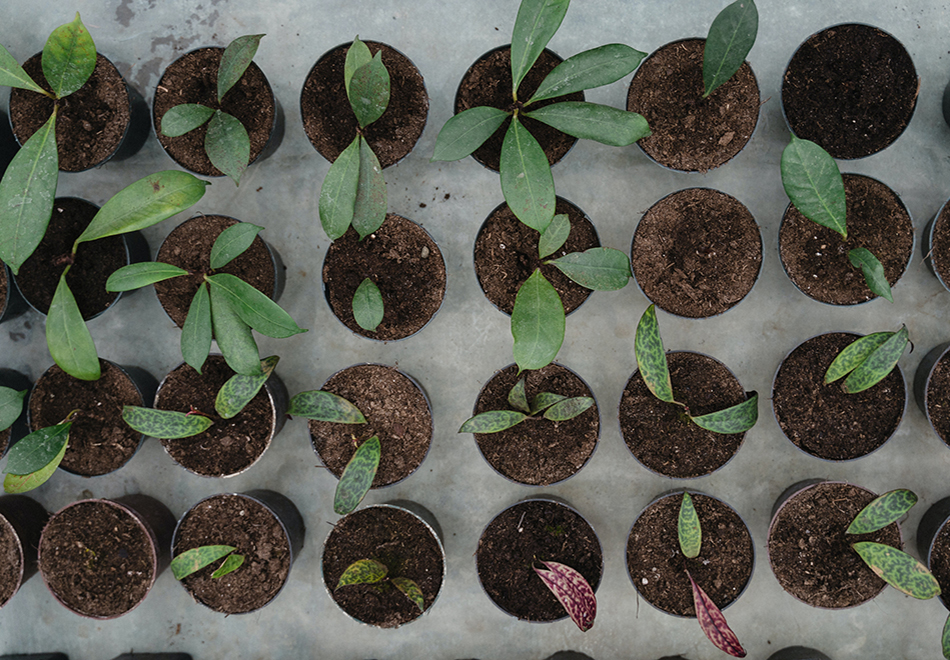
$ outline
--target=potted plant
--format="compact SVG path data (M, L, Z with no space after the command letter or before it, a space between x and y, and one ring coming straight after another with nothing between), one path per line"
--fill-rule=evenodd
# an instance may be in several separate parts
M24 405L25 398L31 386L30 380L20 372L10 369L0 368L0 457L4 456L9 448L26 434L26 409Z
M42 505L28 497L20 495L7 495L0 498L0 571L5 576L0 586L0 607L6 605L24 583L37 572L37 548L42 530L49 518L49 514Z

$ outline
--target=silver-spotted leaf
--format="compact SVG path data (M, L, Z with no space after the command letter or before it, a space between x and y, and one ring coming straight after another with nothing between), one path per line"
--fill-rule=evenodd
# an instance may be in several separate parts
M542 274L538 268L522 285L517 293L511 316L511 331L514 341L513 350L514 358L520 370L540 369L553 361L563 342L565 330L565 315L562 302L555 289Z
M246 129L239 119L218 109L209 122L204 144L205 151L210 161L215 167L234 181L237 186L241 177L249 164L250 158L250 140Z
M374 332L383 319L385 312L383 298L379 288L368 276L359 285L353 297L352 306L355 321L360 327L370 332Z
M893 370L907 345L909 341L908 329L903 325L900 330L873 351L846 379L843 386L844 391L848 393L854 393L866 390L880 382Z
M479 147L503 124L509 113L500 109L484 106L480 106L463 111L455 115L447 121L438 134L432 158L433 161L452 161L459 160L469 155Z
M59 453L46 466L35 472L25 475L21 475L7 474L3 482L4 491L9 494L16 494L26 492L36 488L46 482L54 473L62 461L68 448L68 441L62 445Z
M341 516L349 513L356 508L371 487L378 467L381 453L381 446L378 436L373 436L359 446L345 467L337 486L334 498L334 511Z
M206 285L202 284L198 288L191 302L182 330L180 345L182 356L185 362L200 374L204 363L210 352L213 336L210 296Z
M223 230L214 241L210 255L210 265L213 270L222 268L235 258L245 252L251 245L263 227L244 222L239 222Z
M173 558L170 567L176 580L180 580L224 557L233 552L237 548L226 545L207 545L188 550Z
M758 400L756 392L751 392L745 401L720 411L716 411L705 415L689 418L703 429L716 433L729 434L745 432L754 426L758 417Z
M950 616L948 616L943 628L941 639L942 655L948 660L950 660Z
M872 353L896 333L890 332L880 332L864 336L856 340L843 349L828 367L824 377L825 384L829 384L849 374L863 362Z
M346 568L340 578L335 588L338 589L344 586L359 584L374 584L379 582L387 576L388 572L388 568L380 562L372 559L361 559L353 563Z
M208 429L213 423L211 419L203 415L197 414L188 414L179 412L132 406L123 406L122 419L133 429L148 436L163 439L174 439L194 436Z
M900 550L887 545L871 542L858 542L853 544L853 548L872 571L888 583L904 593L918 599L928 599L940 594L941 590L937 581L927 568L914 558Z
M689 493L684 490L678 516L678 539L681 551L686 558L694 558L699 555L702 543L702 536L701 525L692 498Z
M635 351L639 372L649 390L660 400L671 403L674 401L666 355L660 334L654 305L651 304L642 315L637 327L635 339Z
M14 423L21 413L23 407L23 403L27 390L18 391L7 387L0 387L0 431L6 430Z
M211 575L212 579L218 579L235 571L242 566L245 560L245 556L238 554L230 554L225 560Z
M907 513L918 501L917 495L908 489L896 489L883 494L877 497L859 512L845 532L849 534L863 534L875 532L897 521Z
M576 101L565 101L556 103L525 113L525 116L546 124L575 137L593 140L611 146L627 146L651 134L646 118L639 114L600 104Z
M247 35L236 38L227 46L221 58L217 78L217 97L219 104L229 90L239 81L251 63L258 49L260 41L264 34Z
M729 627L721 611L703 590L699 586L687 571L687 575L690 581L693 593L694 603L697 618L702 630L707 637L717 648L730 655L741 658L746 656L746 652L741 645L736 635Z
M75 378L90 381L98 380L101 374L100 364L95 345L91 335L84 321L75 298L66 281L67 270L62 273L49 308L46 320L46 333L47 345L51 355L58 366Z
M507 399L509 404L516 409L529 414L532 412L527 399L525 377L521 377L512 388L509 392Z
M94 71L97 59L96 47L78 12L74 20L55 29L49 36L42 52L41 61L44 76L57 97L61 99L80 89L87 81Z
M579 53L558 64L544 79L528 103L551 98L598 87L612 83L634 71L647 54L636 50L623 44L614 43L605 45Z
M758 13L753 0L737 0L721 11L716 17L710 27L704 46L703 76L705 93L704 98L709 96L713 91L731 78L742 65L753 45L757 34L758 22Z
M548 588L557 598L568 614L581 631L585 632L593 626L597 607L594 592L584 577L576 570L566 565L557 562L541 561L546 569L533 568Z
M842 176L834 159L821 147L815 143L807 140L802 140L793 136L791 142L784 149L781 160L781 174L784 189L795 208L807 218L837 232L847 239L846 218L846 197Z
M332 393L318 390L300 392L292 398L289 405L288 414L314 420L348 424L364 424L366 420L362 413L351 403L342 397Z
M573 252L550 262L573 281L589 289L601 291L617 290L625 287L631 275L631 269L629 260L626 254L613 248L595 247L582 252Z
M418 607L421 612L425 611L424 602L424 597L420 588L416 582L408 578L402 577L395 577L390 580L395 587L401 592L413 603Z
M518 411L502 410L487 411L474 416L463 423L459 430L459 433L493 433L508 429L514 426L528 418L526 414Z
M572 419L578 416L590 408L594 405L594 399L590 397L570 397L557 402L545 410L544 414L544 418L551 421L564 421Z
M500 155L500 178L502 190L505 200L512 212L522 223L543 234L552 220L554 214L556 200L554 183L547 157L539 143L515 116L505 134Z
M43 428L29 434L11 447L7 456L7 463L3 472L21 476L28 475L41 469L47 465L56 457L67 442L72 422L67 422Z
M882 263L866 248L861 247L850 250L848 254L850 263L855 267L860 269L870 290L876 295L884 298L893 303L893 298L889 282L884 271Z
M152 284L183 275L187 275L188 271L173 265L157 262L141 262L122 267L111 274L106 283L106 290L112 292L128 291L136 289Z
M570 0L521 0L513 29L511 44L511 59L513 88L516 92L526 74L532 67L559 27L567 11Z
M556 214L549 225L541 235L539 241L539 258L542 259L552 254L561 248L569 237L571 227L569 218L567 214Z
M215 404L216 412L224 419L229 419L234 417L255 397L266 382L276 367L280 358L276 356L271 356L261 360L261 374L250 376L236 374L227 381L217 393Z

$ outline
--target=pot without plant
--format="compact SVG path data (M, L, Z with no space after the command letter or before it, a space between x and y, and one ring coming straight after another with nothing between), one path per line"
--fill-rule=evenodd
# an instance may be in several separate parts
M26 311L27 305L20 294L15 284L12 272L6 264L0 261L0 323L11 320Z
M49 518L49 514L44 507L31 498L20 495L6 495L0 498L0 607L6 605L24 582L37 572L37 550L42 530Z
M24 405L19 416L9 428L0 431L0 459L5 455L9 448L28 433L27 416L27 406ZM30 379L20 372L12 369L0 368L0 387L5 387L18 391L29 390L32 386Z
M631 268L638 284L648 299L667 312L689 318L704 318L722 313L739 303L750 291L758 278L762 260L762 241L759 228L747 207L730 195L707 188L692 188L670 194L653 205L642 217L635 232L631 248Z
M824 375L835 357L847 346L860 336L852 333L826 333L807 340L791 351L781 363L773 380L772 391L772 406L775 417L783 433L793 444L806 453L825 460L844 461L862 457L881 447L897 430L906 409L907 397L903 375L899 365L878 384L862 392L845 394L840 382L824 384Z
M207 430L190 437L160 440L168 455L186 470L205 477L230 477L244 472L257 462L270 445L273 438L284 426L288 401L286 386L276 373L272 373L256 396L236 415L228 419L221 418L215 408L215 401L219 390L235 373L220 354L211 354L205 362L200 374L184 362L179 365L162 380L155 395L154 408L162 410L170 410L185 413L196 410L213 421Z
M362 508L348 514L334 525L324 544L322 559L322 568L324 584L330 596L341 609L355 620L382 628L394 628L416 619L431 608L441 589L445 572L445 554L442 542L442 531L432 513L414 502L396 501ZM373 559L387 566L387 578L407 578L414 581L423 593L423 610L385 580L378 584L355 584L336 588L345 569L360 559Z
M948 200L928 223L923 230L922 243L924 261L945 289L950 290L950 200Z
M286 583L294 561L303 548L305 533L304 521L293 502L281 494L268 490L253 490L243 493L220 494L203 499L182 516L176 527L172 541L172 555L177 556L188 550L207 545L230 545L236 548L235 553L244 556L245 562L237 570L219 578L211 578L220 561L182 578L181 583L195 600L215 611L227 614L240 614L257 610L274 600Z
M947 349L950 348L950 343L943 343L932 349L921 361L916 370L913 384L915 399L920 410L924 413L937 436L946 444L950 445L950 397L950 360L947 356Z
M70 504L53 515L43 531L38 550L40 572L46 585L57 600L75 613L94 619L110 619L124 615L139 605L146 596L158 575L170 563L169 552L175 519L165 505L150 496L135 494L113 499L83 500Z

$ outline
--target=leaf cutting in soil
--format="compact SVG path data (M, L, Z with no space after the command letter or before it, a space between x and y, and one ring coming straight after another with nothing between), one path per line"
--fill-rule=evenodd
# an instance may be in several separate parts
M554 561L540 561L544 568L533 567L536 573L561 604L570 617L582 632L586 632L593 626L597 607L595 594L590 585L582 575L572 567Z
M904 324L898 332L878 332L857 339L842 350L829 366L823 379L826 385L847 376L842 386L843 391L850 394L860 392L872 387L885 378L894 368L909 342L909 332Z
M188 550L178 555L172 559L170 567L176 580L181 580L220 559L225 558L225 560L212 574L212 579L218 579L238 569L244 562L245 556L235 553L236 548L228 545L207 545Z
M45 483L53 474L64 458L68 445L69 433L73 420L80 411L72 411L61 423L34 431L13 445L7 453L7 462L3 471L6 475L3 484L4 491L9 494L27 492Z
M590 397L569 397L549 392L541 392L534 396L529 403L525 389L525 377L521 377L509 392L508 403L517 410L496 410L480 413L465 421L459 429L458 433L496 433L512 427L528 419L542 418L557 422L575 418L594 405L594 400Z
M389 567L380 561L373 559L360 559L348 566L344 571L339 580L335 590L352 585L367 584L378 585L378 588L383 588L387 583L397 589L408 599L419 608L420 612L425 612L424 595L416 582L408 578L402 577L390 577L389 572Z

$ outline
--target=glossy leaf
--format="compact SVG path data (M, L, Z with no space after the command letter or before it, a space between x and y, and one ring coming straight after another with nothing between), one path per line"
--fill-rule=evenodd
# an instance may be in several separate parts
M180 104L169 109L162 117L160 122L162 135L169 137L179 137L199 127L209 121L216 111L212 108L198 104Z
M285 338L307 331L300 328L288 314L266 295L234 275L226 273L219 273L205 279L212 285L212 309L214 314L214 289L219 290L224 293L234 311L245 324L267 336L275 338Z
M555 404L566 399L567 397L563 395L547 392L541 392L532 399L529 413L535 415L549 408Z
M213 423L211 419L201 414L188 414L175 411L163 410L125 405L123 409L122 416L127 425L133 429L148 436L163 439L176 439L194 436L207 430Z
M846 530L846 534L863 534L875 532L897 521L907 513L918 501L917 495L908 489L896 489L883 494L877 497L859 512Z
M229 90L239 81L251 63L258 49L260 41L264 34L247 35L234 39L226 48L221 58L217 78L217 97L219 104Z
M378 561L370 559L362 559L356 561L346 568L341 576L335 589L350 585L359 584L374 584L384 580L388 573L388 569L385 565Z
M349 513L357 507L371 487L379 464L381 449L379 438L374 435L359 446L344 469L337 486L334 498L334 511L339 515L344 515Z
M172 573L176 580L180 580L224 557L230 555L237 548L227 545L207 545L188 550L173 558L170 566Z
M537 141L515 116L505 135L500 156L500 177L503 194L508 206L521 222L543 234L552 220L556 203L554 182L546 155Z
M370 62L360 67L354 72L347 90L350 103L359 124L362 129L371 124L381 117L387 108L390 100L390 75L381 60L383 51L379 50Z
M617 290L625 287L631 275L630 262L626 254L616 249L600 247L595 247L582 252L573 252L550 262L573 281L589 289L603 291Z
M853 548L872 571L888 583L904 593L918 599L928 599L941 594L940 586L932 574L918 561L909 555L890 546L872 542L858 542L853 544Z
M703 68L704 98L709 96L713 91L731 78L743 64L755 41L758 25L758 13L753 0L737 0L721 11L716 17L710 27L705 43Z
M847 239L846 218L846 198L842 176L835 161L823 148L811 141L799 139L793 136L791 142L784 149L781 160L781 173L784 189L795 208L807 218L822 226L832 229Z
M655 306L651 304L643 314L638 324L635 339L635 351L639 372L649 390L660 400L670 403L674 401L666 355L660 335L655 310Z
M893 303L892 292L882 264L870 251L863 247L850 250L848 254L850 263L861 270L868 286L875 295L882 297Z
M854 393L866 390L875 385L882 380L893 370L902 354L909 340L907 327L902 325L901 329L870 354L846 379L843 386L844 391L848 393Z
M829 366L824 378L825 385L833 382L852 372L856 368L872 353L896 333L890 332L880 332L867 335L856 340L842 350Z
M50 97L50 93L45 90L31 79L6 48L0 45L0 86L6 86L24 89L45 95Z
M263 227L244 222L239 222L222 231L214 241L210 255L210 265L213 270L222 268L235 258L245 252L251 245Z
M646 54L623 44L614 43L601 46L575 55L557 65L544 79L528 103L565 95L610 84L622 78L636 69Z
M142 262L128 265L113 272L108 278L105 286L106 290L112 292L129 291L176 277L188 274L188 271L173 265L157 262Z
M721 611L695 581L687 570L687 575L690 581L693 593L695 611L700 626L706 636L717 648L730 655L741 658L746 656L746 652L741 645L736 635L729 627Z
M382 295L376 284L369 278L365 278L356 290L352 303L352 307L355 320L360 327L368 331L374 332L384 316L384 307Z
M94 71L97 58L96 48L92 38L77 13L75 19L70 23L58 27L50 34L42 52L41 63L44 75L57 98L63 98L75 92L85 84Z
M444 124L437 137L433 155L431 161L454 161L459 160L469 155L485 142L504 122L510 114L503 110L485 106L480 106L463 111L455 115Z
M190 305L182 330L180 341L181 352L184 361L200 374L204 363L210 352L213 336L210 296L206 285L202 284L198 289Z
M597 608L595 595L589 584L578 571L566 565L555 562L541 561L545 568L532 567L548 588L556 597L570 617L583 633L593 626Z
M361 424L366 423L366 419L357 407L342 397L325 391L316 390L299 393L292 398L289 405L288 414L314 420L347 424Z
M5 468L2 472L21 476L30 474L41 469L50 463L60 452L62 448L67 442L72 422L67 422L43 428L31 433L10 447Z
M23 406L24 399L28 390L17 391L6 387L0 387L0 431L6 430L14 423L21 413Z
M373 57L368 47L357 36L347 50L344 67L344 76L345 88L348 98L351 93L351 81L354 74L358 69L370 63Z
M578 416L594 405L594 399L589 397L571 397L558 402L549 407L544 413L544 418L551 421L564 421L572 419Z
M215 338L228 366L237 373L251 375L259 374L260 366L259 351L249 325L244 322L231 303L232 298L220 287L212 285L209 289L213 332Z
M261 374L250 376L235 374L221 387L216 396L215 405L216 412L224 419L231 419L241 412L248 403L256 396L276 367L280 358L276 356L271 356L261 360Z
M511 332L514 340L513 353L520 370L539 369L550 363L556 356L564 339L565 327L565 316L562 302L554 287L544 277L538 268L522 285L517 293L511 316Z
M239 185L240 179L249 164L250 156L250 141L247 131L240 120L225 112L217 110L209 122L204 145L207 156L213 165Z
M390 580L395 587L401 592L413 603L418 607L421 612L424 612L424 597L421 590L416 582L408 578L400 577L395 577Z
M83 319L74 296L66 282L66 270L60 278L48 311L45 324L47 344L51 355L57 365L70 375L78 379L90 381L98 380L101 374L99 359L93 339Z
M514 408L525 413L532 413L527 399L526 390L525 377L521 377L512 388L509 392L507 399L509 404Z
M592 140L611 146L627 146L651 134L648 123L642 115L604 105L578 101L566 101L553 104L525 113L526 116L546 124L575 137Z
M322 227L332 242L345 234L353 219L360 173L360 150L361 136L357 135L350 144L331 165L321 187L319 202L319 214Z
M680 548L683 555L688 558L694 558L699 555L702 543L702 536L701 525L691 496L684 490L678 516L678 539Z
M942 653L944 657L950 660L950 616L948 616L943 628L941 639Z
M558 214L553 216L552 221L541 235L539 241L539 258L543 259L552 254L561 248L569 237L571 226L569 218L567 214Z
M53 474L62 462L68 447L68 443L64 443L60 451L51 462L41 469L28 475L21 475L7 474L3 482L4 491L9 494L16 494L26 492L36 488L46 482Z
M465 421L459 429L458 433L493 433L505 430L514 426L528 418L528 415L519 411L503 410L496 410L494 411L487 411L474 416Z
M515 94L521 82L532 67L559 27L568 9L569 0L522 0L517 15L513 29L511 47L511 59L513 83Z
M750 429L755 425L758 415L758 400L757 393L753 392L745 401L720 411L713 412L702 416L690 417L691 420L703 429L717 433L724 434L742 433Z
M225 560L211 575L212 579L218 579L235 571L242 566L245 560L245 556L238 554L230 554Z
M360 135L359 142L359 179L354 206L352 225L359 235L360 240L376 231L385 221L387 206L387 191L385 182L379 162L366 140Z

